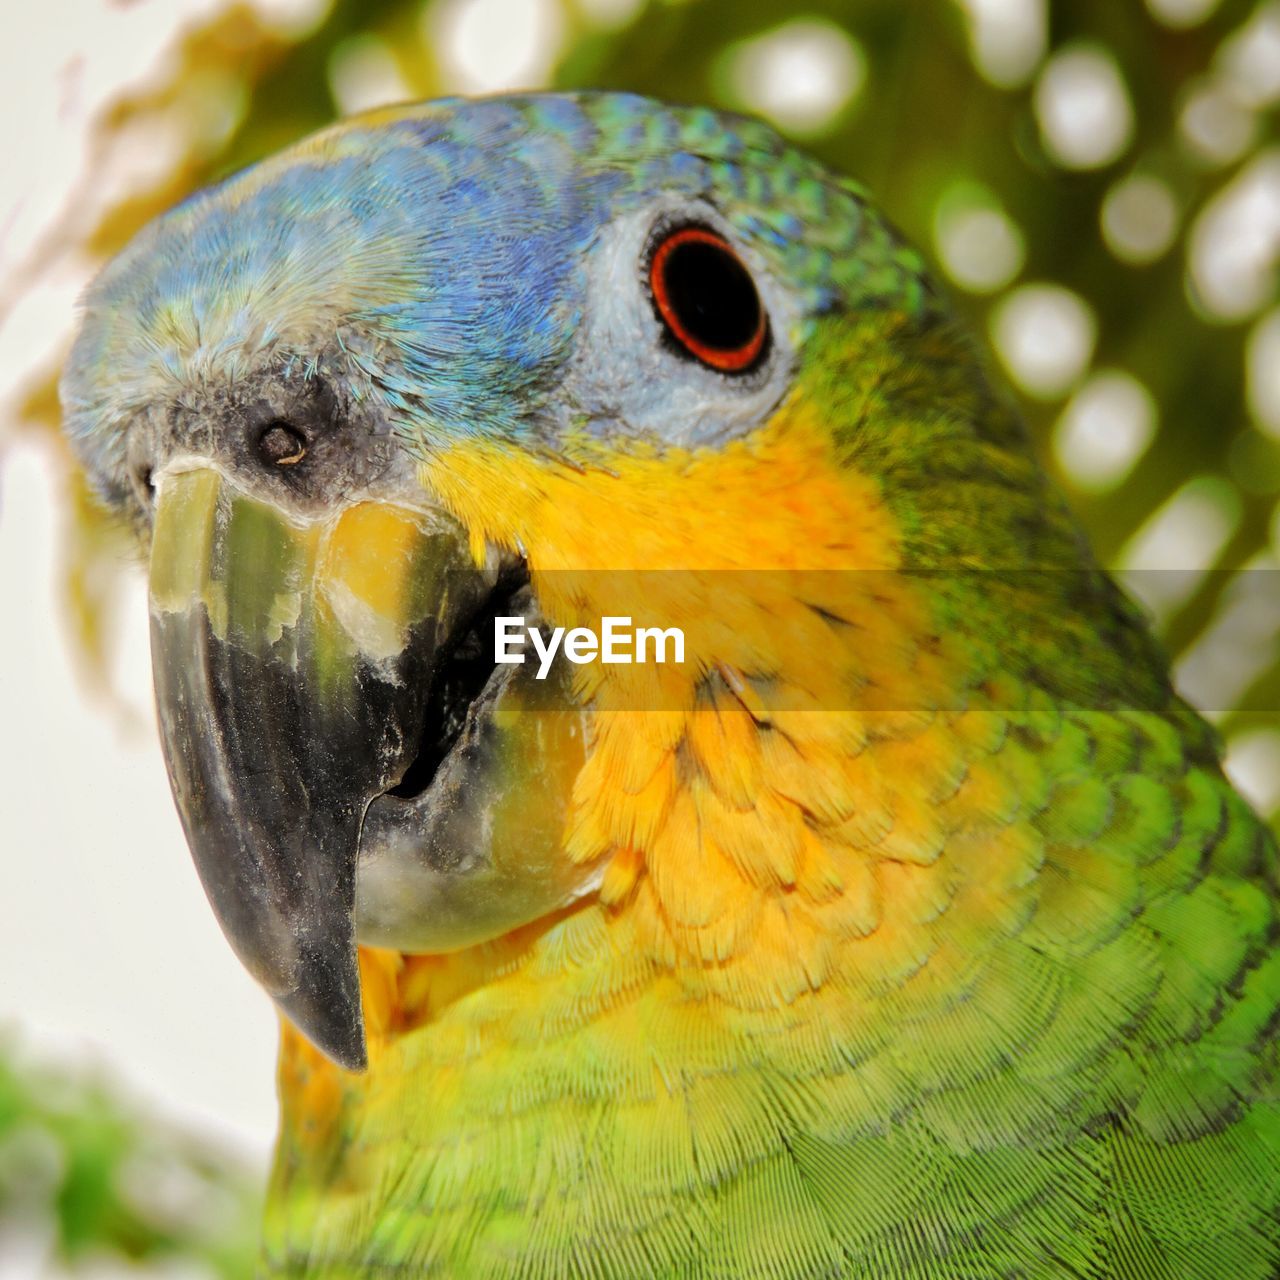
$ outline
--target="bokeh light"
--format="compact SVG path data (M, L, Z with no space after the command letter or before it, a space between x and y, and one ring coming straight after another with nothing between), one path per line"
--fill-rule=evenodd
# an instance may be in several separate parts
M1202 22L1209 17L1218 6L1221 0L1147 0L1148 7L1156 18L1166 25L1178 29L1189 28Z
M1216 564L1240 524L1242 505L1238 492L1220 476L1201 475L1188 481L1148 517L1120 552L1118 559L1123 581L1132 593L1147 606L1159 621L1188 598L1207 573Z
M1118 160L1129 144L1134 128L1133 110L1122 74L1111 52L1099 46L1078 44L1054 54L1041 73L1035 89L1034 104L1045 148L1060 164L1073 169L1090 169L1104 166Z
M1280 147L1272 147L1258 154L1208 202L1192 226L1188 253L1189 283L1194 299L1211 318L1230 321L1249 317L1276 294L1276 267L1280 261Z
M559 52L564 31L564 14L556 0L445 0L424 10L422 37L440 62L444 84L452 91L467 93L491 93L505 90L539 88L547 83Z
M961 287L973 293L986 294L1001 290L1019 274L1026 257L1025 241L1021 231L990 190L980 185L966 182L952 186L938 203L934 221L934 241L938 256L948 276Z
M1218 720L1240 702L1272 658L1272 641L1280 627L1280 593L1274 590L1278 566L1268 553L1262 553L1231 581L1210 624L1192 646L1176 661L1174 673L1179 688L1213 719Z
M799 19L785 24L730 49L728 75L732 92L742 106L801 136L823 131L859 95L866 78L866 59L859 45L842 29L827 21Z
M1137 264L1146 264L1160 258L1172 245L1178 228L1179 214L1176 198L1166 182L1152 174L1133 174L1119 181L1108 191L1101 208L1101 222L1104 238L1114 254L1122 260Z
M1280 730L1260 728L1237 734L1230 739L1225 761L1225 769L1229 778L1254 805L1260 813L1270 813L1280 809Z
M1048 6L1045 0L958 0L969 22L971 54L978 70L991 84L1004 88L1013 88L1021 85L1032 75L1046 52L1048 29Z
M1255 110L1263 110L1280 102L1280 0L1264 0L1240 29L1224 41L1214 60L1215 68L1233 96L1244 105Z
M583 14L595 24L606 29L612 29L623 26L634 18L644 6L645 0L578 0L577 7Z
M1210 80L1191 87L1180 115L1179 126L1183 138L1199 160L1210 166L1225 166L1240 158L1253 144L1258 130L1257 117L1218 81Z
M1130 374L1122 370L1110 369L1096 372L1072 397L1054 429L1053 446L1057 463L1080 489L1097 494L1113 490L1126 479L1155 437L1158 408L1149 390Z
M371 34L364 34L344 41L335 47L329 58L329 83L335 102L343 114L352 114L412 98L413 93L401 70L393 49L385 39Z
M1089 365L1096 339L1096 320L1090 306L1076 293L1059 285L1040 283L1021 286L1000 302L991 319L994 344L1011 377L1025 393L1038 399L1051 400L1061 397L1077 382Z
M1250 334L1246 349L1246 383L1249 408L1259 428L1270 436L1280 441L1280 306L1260 318Z

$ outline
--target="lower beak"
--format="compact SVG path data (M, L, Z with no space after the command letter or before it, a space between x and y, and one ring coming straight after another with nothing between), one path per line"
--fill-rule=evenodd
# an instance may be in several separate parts
M341 1065L355 1071L367 1064L353 918L357 853L369 801L397 783L419 737L422 689L445 637L485 600L498 578L497 564L477 569L461 526L439 511L362 501L316 518L299 517L247 492L210 464L159 475L150 580L152 649L157 706L172 788L200 878L224 932L247 969L310 1041Z

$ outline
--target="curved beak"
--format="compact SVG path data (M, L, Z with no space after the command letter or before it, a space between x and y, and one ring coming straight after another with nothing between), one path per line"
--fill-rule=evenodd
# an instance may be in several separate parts
M421 693L444 641L485 599L499 577L496 566L476 569L463 529L442 512L371 502L355 503L321 517L300 517L249 493L212 464L186 465L160 474L150 573L152 654L160 727L172 789L200 878L224 932L247 969L315 1046L349 1071L365 1067L366 1054L353 914L359 836L369 802L397 783L417 743L422 715Z

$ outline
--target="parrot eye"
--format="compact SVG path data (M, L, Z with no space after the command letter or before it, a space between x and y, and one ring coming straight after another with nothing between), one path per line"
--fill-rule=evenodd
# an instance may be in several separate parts
M658 315L676 348L717 371L731 374L746 373L759 365L769 342L769 321L751 274L725 238L707 227L689 224L666 233L653 250L648 271L650 292Z
M282 420L274 420L264 427L258 439L258 452L263 462L274 467L285 467L295 465L305 457L307 450L307 441L301 432L291 424Z

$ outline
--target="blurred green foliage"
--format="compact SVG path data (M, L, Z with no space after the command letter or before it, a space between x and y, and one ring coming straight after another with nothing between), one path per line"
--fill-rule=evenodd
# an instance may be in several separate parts
M205 1273L236 1280L252 1275L259 1226L260 1178L236 1159L141 1112L98 1081L25 1059L13 1044L0 1040L0 1269L11 1275L22 1258L32 1262L44 1256L72 1269L111 1257L158 1269L178 1263L199 1264Z

